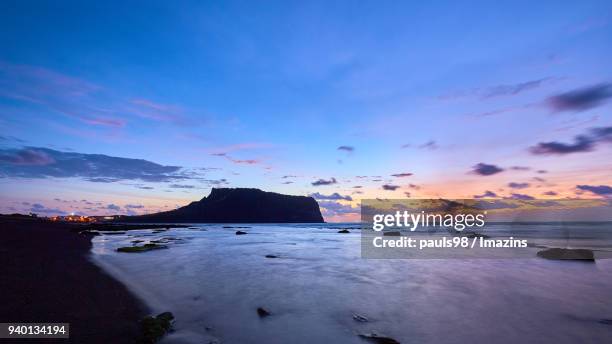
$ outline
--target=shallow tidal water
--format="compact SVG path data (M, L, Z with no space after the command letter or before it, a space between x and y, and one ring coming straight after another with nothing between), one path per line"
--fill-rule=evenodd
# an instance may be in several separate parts
M361 259L359 228L355 225L322 224L310 225L233 225L247 228L223 228L230 225L195 224L190 228L177 228L166 231L139 230L117 235L104 235L93 238L92 260L125 284L148 304L154 313L169 311L176 316L175 330L161 342L168 343L367 343L359 334L376 334L393 338L402 343L608 343L612 341L612 260L604 259L594 263L552 261L538 258L524 259L419 260L415 259ZM142 253L118 253L115 248L132 245L132 240L159 240L167 241L168 248ZM261 319L255 310L261 306L272 314ZM338 234L338 227L352 227L350 234ZM356 321L352 315L364 316L369 321ZM236 230L247 231L247 235L235 235ZM275 254L279 258L265 258Z

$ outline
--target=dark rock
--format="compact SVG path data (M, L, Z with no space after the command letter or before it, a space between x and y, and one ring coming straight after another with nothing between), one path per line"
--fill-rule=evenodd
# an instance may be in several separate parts
M542 250L537 253L537 256L547 259L556 260L575 260L587 262L594 262L595 260L594 255L592 250L586 249L576 249L554 248L549 248L551 249Z
M79 232L79 234L83 234L87 235L98 236L102 234L97 231L93 230L83 230Z
M471 239L476 238L490 238L488 235L480 233L472 232L464 232L463 235Z
M120 218L124 222L140 222L219 223L324 223L323 219L317 202L311 197L286 195L263 191L258 189L238 188L213 188L208 196L199 201L193 202L186 206L170 211L138 216L129 216Z
M347 234L351 232L347 229L343 229L341 230L340 230L336 233Z
M155 343L159 341L164 335L172 329L174 317L171 312L165 312L155 316L157 317L148 316L141 320L141 325L142 337L140 343L144 344Z
M383 232L383 236L401 236L401 232L397 231L390 231L386 232Z
M362 322L367 322L370 320L366 317L358 314L353 314L352 316L355 321Z
M123 247L117 248L117 252L132 253L137 253L149 251L159 249L166 249L167 247L168 246L151 243L149 244L145 244L141 246L133 246Z
M261 307L258 307L257 309L257 313L259 316L260 317L266 317L271 315L271 313L265 309Z
M598 322L601 324L608 325L612 325L612 319L600 319Z
M131 243L135 243L135 244L144 242L144 240L132 240Z
M239 230L234 233L237 235L245 235L249 233L242 231L241 231Z
M264 257L266 258L279 258L279 256L271 254L269 254Z
M373 343L382 344L399 344L401 343L394 339L389 337L380 336L374 333L370 333L372 334L359 334L359 337Z

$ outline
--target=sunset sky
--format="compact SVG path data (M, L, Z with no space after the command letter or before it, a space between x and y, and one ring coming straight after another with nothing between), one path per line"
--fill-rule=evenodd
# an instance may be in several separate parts
M262 190L317 197L327 222L358 220L360 198L468 198L479 197L520 198L612 197L612 1L525 1L503 6L494 2L407 2L393 1L164 2L2 1L0 10L0 213L33 212L43 215L68 214L139 214L172 209L206 196L212 187L256 187Z

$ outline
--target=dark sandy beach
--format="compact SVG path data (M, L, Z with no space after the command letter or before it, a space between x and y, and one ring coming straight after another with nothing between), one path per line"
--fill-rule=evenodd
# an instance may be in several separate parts
M91 236L73 230L75 225L48 222L34 219L16 219L3 216L0 220L0 263L2 261L0 283L0 322L57 322L70 323L70 339L44 339L45 343L135 343L139 334L139 320L146 315L146 307L127 290L125 286L113 279L90 261ZM36 342L30 339L14 340L19 343ZM8 339L0 339L3 344Z

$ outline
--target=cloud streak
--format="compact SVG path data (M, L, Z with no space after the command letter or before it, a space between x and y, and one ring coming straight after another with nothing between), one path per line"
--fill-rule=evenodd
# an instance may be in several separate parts
M559 94L548 98L546 102L550 109L555 112L574 111L574 112L585 111L599 106L612 97L612 84L608 83L605 83L582 88Z
M572 143L564 143L555 141L538 143L538 144L529 148L530 152L535 155L564 155L573 153L590 152L594 150L599 143L612 143L612 127L599 127L590 129L586 134L575 136Z
M312 186L322 186L336 184L337 182L338 181L334 178L332 178L328 180L323 179L319 179L311 183Z
M352 197L347 195L345 196L341 195L338 193L334 193L330 195L325 195L317 192L309 195L309 196L314 198L318 200L339 200L352 201Z
M71 152L63 152L51 149L38 147L27 147L19 149L0 149L0 176L15 178L79 178L93 182L107 183L123 180L138 180L148 182L168 182L195 178L196 176L186 174L180 166L165 166L147 160L117 157L99 154L91 154Z

